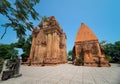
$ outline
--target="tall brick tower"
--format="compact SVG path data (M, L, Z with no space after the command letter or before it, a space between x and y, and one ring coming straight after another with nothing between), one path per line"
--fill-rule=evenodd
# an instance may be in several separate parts
M47 21L46 22L42 22L39 24L39 28L35 28L33 31L32 36L33 36L31 49L30 54L30 56L28 62L31 64L52 64L65 63L67 62L66 49L66 34L65 34L60 26L56 20L54 16L53 16L46 18Z

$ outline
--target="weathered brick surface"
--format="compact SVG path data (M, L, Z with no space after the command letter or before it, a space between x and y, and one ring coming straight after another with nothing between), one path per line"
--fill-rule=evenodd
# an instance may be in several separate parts
M106 67L110 66L109 63L105 58L104 52L103 51L100 45L96 36L89 27L88 27L83 23L82 22L81 26L78 31L76 36L74 48L75 58L81 57L82 59L83 57L83 61L82 65L87 66L108 66ZM74 61L75 65L77 63L76 58Z
M56 20L54 16L49 17L46 19L49 21L45 22L41 22L39 25L39 28L35 28L33 31L33 37L31 49L30 56L28 60L28 63L33 64L52 64L65 63L67 62L66 49L66 34L65 34L60 26Z

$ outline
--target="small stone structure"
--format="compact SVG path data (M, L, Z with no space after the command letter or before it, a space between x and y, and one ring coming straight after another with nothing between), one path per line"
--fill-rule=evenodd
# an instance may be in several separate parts
M17 58L19 59L7 59L4 61L2 70L1 75L2 75L1 80L7 80L7 79L15 77L15 78L18 77L22 76L22 74L20 72L21 60L22 62L21 57Z
M65 63L67 62L66 49L66 34L65 34L60 26L56 20L54 16L53 16L46 18L46 21L43 21L40 23L38 28L34 28L32 35L33 36L32 40L32 44L29 58L27 62L30 64L28 65L35 65L33 64L37 65L35 64L40 65L45 65L54 64Z
M101 53L102 49L99 43L97 38L94 33L89 29L91 28L89 28L83 23L82 22L81 26L78 31L76 37L73 50L74 50L75 56L75 58L81 57L83 60L82 65L85 66L102 66L100 67L105 66L110 66L109 62L105 59L105 56L103 52L102 51ZM77 62L76 58L74 61L74 64L78 63Z

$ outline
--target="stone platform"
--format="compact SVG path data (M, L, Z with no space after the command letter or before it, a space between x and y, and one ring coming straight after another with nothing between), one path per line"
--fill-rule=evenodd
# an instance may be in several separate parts
M61 65L47 66L42 67L34 66L23 66L22 64L21 69L22 76L21 77L8 79L7 81L0 81L0 84L120 84L120 64L111 64L111 67L93 67L81 66L77 66L70 64L59 64Z

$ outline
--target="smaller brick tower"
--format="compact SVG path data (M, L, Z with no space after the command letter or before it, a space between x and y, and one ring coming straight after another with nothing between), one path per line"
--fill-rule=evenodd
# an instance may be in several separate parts
M82 22L81 26L78 31L76 37L74 44L74 48L75 58L79 57L81 57L83 60L83 66L102 66L100 67L105 66L110 66L109 62L105 59L105 57L104 53L101 52L101 47L96 36L95 35L90 29L91 28L89 28L83 23ZM76 63L76 59L74 61L74 63Z

